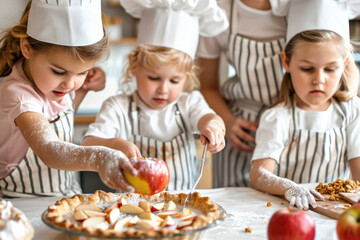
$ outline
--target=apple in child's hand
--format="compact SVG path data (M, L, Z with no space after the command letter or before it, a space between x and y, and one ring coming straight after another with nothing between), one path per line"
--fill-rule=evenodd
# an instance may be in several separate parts
M296 240L313 240L315 236L315 224L310 214L305 211L299 209L291 208L285 208L279 210L272 215L269 222L267 232L269 240L283 240L287 239Z
M343 212L341 216L338 218L337 223L336 229L339 240L351 240L360 239L360 204L356 203L355 205Z
M165 190L169 182L169 177L170 173L167 165L162 159L148 158L139 158L132 162L134 167L138 172L137 176L132 176L129 172L125 172L124 175L127 182L134 187L136 193L147 195L152 195L160 192Z

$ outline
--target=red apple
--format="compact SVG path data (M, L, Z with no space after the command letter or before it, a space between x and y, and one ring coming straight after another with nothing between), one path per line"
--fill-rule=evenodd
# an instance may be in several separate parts
M293 208L285 208L280 210L279 210L273 214L269 222L267 232L269 240L285 240L289 239L294 240L313 240L315 236L315 224L309 213L305 211Z
M343 212L341 216L338 218L337 223L336 229L339 240L351 240L360 239L360 204L356 203L355 205Z
M138 170L138 175L134 177L129 173L125 171L124 175L127 182L135 188L135 193L140 193L146 195L152 195L160 192L165 190L169 182L169 171L168 167L165 162L161 159L147 158L139 158L137 161L133 162L133 166Z

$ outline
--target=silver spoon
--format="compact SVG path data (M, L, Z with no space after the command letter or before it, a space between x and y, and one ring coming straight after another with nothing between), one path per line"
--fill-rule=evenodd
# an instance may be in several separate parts
M190 198L191 194L194 190L198 184L200 179L201 179L205 162L207 148L208 146L208 142L206 139L206 141L202 155L202 156L199 169L199 174L197 179L195 183L191 189L185 200L183 207L183 212L188 206L188 205Z

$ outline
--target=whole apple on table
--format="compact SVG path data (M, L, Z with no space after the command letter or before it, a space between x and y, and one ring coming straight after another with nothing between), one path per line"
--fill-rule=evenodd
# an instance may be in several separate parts
M301 210L293 208L285 208L279 210L272 215L269 222L267 232L269 240L313 240L315 236L315 224L312 218L308 212Z
M124 175L127 182L135 188L135 193L138 193L146 195L152 195L160 192L165 190L169 182L170 173L167 164L162 159L150 158L138 158L133 164L134 168L138 170L138 175L134 177L129 173L125 171Z
M336 229L339 240L359 240L360 238L360 204L359 202L355 204L350 208L343 212L343 214L338 218L337 223Z

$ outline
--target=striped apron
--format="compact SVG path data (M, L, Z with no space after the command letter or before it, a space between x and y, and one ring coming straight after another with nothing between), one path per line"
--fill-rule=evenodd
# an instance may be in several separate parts
M180 133L172 139L164 142L156 139L142 136L140 122L141 114L140 110L132 96L130 96L129 113L129 117L131 124L132 133L131 140L139 149L142 155L147 157L164 159L170 171L170 177L169 184L166 190L181 190L190 189L195 182L198 172L198 163L197 159L195 141L191 131L188 131L177 104L174 105L174 113L178 128L179 126Z
M73 195L81 192L80 186L75 177L75 172L59 170L47 167L35 153L29 148L25 156L18 166L6 177L0 180L0 195L4 197L21 197L44 196L58 196ZM68 98L66 110L48 120L61 141L71 142L73 134L73 120L74 112L73 101L71 98L70 94L66 94Z
M276 174L281 177L290 179L297 183L333 182L338 178L345 179L349 178L350 171L346 155L346 133L345 129L346 119L344 112L338 102L333 101L334 106L340 113L343 120L341 126L322 132L318 132L311 130L298 129L299 121L294 104L294 102L290 111L291 115L289 137L289 141L286 147L280 157L280 161L277 167L275 175Z
M283 38L266 42L261 42L245 38L237 34L237 21L235 0L232 0L232 5L230 17L230 24L227 55L228 60L234 67L236 71L236 76L226 81L221 87L221 94L226 100L230 110L234 116L245 119L249 121L259 121L259 115L272 101L278 95L283 75L283 71L280 57L280 53L285 47L285 39ZM249 175L252 153L239 152L233 148L230 144L226 144L225 148L220 152L213 155L213 187L236 187L249 186Z

